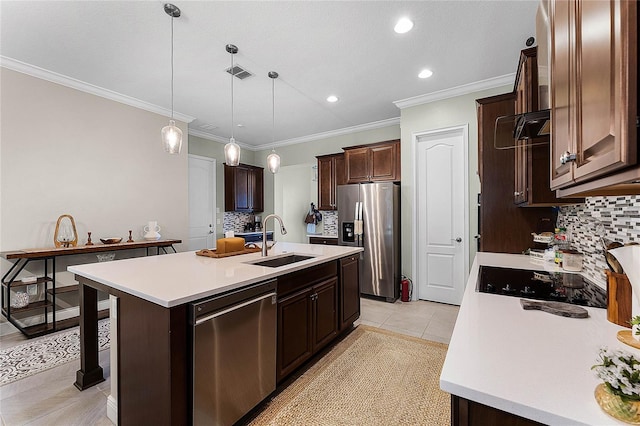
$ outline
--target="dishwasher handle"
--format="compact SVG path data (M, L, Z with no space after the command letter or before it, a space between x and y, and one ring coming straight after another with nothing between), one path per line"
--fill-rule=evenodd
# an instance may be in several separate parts
M226 314L235 310L240 309L244 307L267 298L272 297L272 304L276 304L276 292L272 292L261 296L232 306L227 308L213 313L205 317L198 318L195 323L196 326L204 322L208 321L212 319Z

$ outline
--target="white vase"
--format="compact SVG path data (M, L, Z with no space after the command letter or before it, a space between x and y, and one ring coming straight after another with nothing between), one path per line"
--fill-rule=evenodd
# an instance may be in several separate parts
M158 223L154 221L150 221L148 225L143 228L144 232L145 232L143 236L145 240L154 241L158 240L162 237L161 236L158 232L162 229L156 224Z

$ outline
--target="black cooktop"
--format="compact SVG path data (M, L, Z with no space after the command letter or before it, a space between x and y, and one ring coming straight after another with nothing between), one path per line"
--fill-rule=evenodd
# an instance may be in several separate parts
M480 292L533 299L562 302L579 305L601 308L606 308L607 304L606 292L601 287L578 274L562 273L503 268L486 266L481 266L476 290Z

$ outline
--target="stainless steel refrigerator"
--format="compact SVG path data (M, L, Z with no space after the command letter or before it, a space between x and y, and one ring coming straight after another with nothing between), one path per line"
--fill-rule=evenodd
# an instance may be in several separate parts
M359 264L361 293L382 298L389 302L393 302L398 298L400 282L400 210L399 185L389 182L342 185L337 186L337 199L339 238L339 245L364 247L364 251L361 255Z

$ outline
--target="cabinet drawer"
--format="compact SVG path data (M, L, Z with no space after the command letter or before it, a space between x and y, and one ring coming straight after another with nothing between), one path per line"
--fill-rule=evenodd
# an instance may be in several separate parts
M338 245L338 239L336 238L315 237L309 237L309 243L312 244L336 245Z
M338 276L337 267L337 261L331 261L326 263L308 268L285 275L278 278L277 291L279 299L280 298L297 290L314 285L324 280Z

